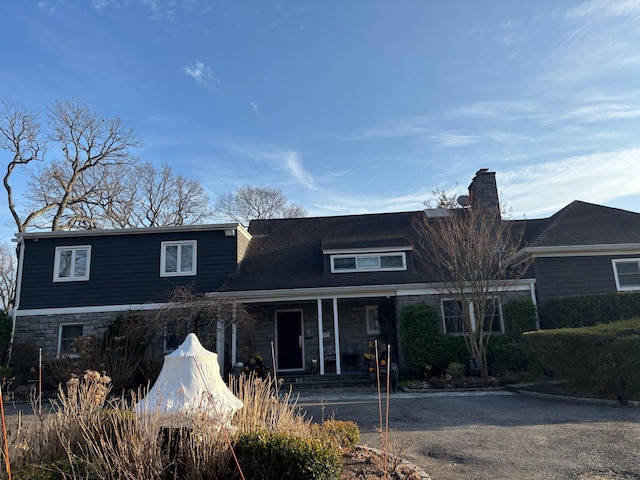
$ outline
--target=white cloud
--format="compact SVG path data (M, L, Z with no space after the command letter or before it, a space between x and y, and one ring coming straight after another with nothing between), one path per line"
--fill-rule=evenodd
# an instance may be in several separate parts
M191 66L187 66L183 67L184 73L196 80L199 85L206 88L215 89L222 82L213 75L211 68L206 65L203 62L197 61Z
M275 167L286 172L298 182L305 187L312 190L318 190L313 177L304 167L297 151L290 149L284 149L271 146L265 146L259 147L244 145L233 144L228 147L234 154L262 162L266 162Z
M429 117L425 116L415 116L391 121L380 125L366 128L348 137L351 140L367 140L383 138L408 137L419 135L423 135L429 132L427 125Z
M256 115L260 116L260 112L258 104L254 102L251 102L249 103L253 111Z
M567 12L567 17L572 18L593 18L597 19L604 16L611 17L635 15L640 15L640 0L593 0L585 2Z
M497 171L498 185L502 198L513 210L517 216L525 214L530 218L552 214L575 199L595 203L606 203L616 199L633 195L640 195L640 183L634 180L640 177L640 146L624 150L578 156L559 161L526 166L506 171Z
M92 0L92 4L95 9L100 11L108 7L117 5L117 1L115 0Z
M438 145L444 147L461 147L470 145L476 142L476 136L451 133L442 133L432 135L428 137L429 140Z

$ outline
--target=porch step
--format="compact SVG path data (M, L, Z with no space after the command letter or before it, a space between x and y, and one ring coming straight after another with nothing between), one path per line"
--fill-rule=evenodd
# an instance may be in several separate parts
M353 386L360 386L373 385L370 375L366 372L349 372L339 375L333 373L329 373L324 375L314 374L294 374L280 375L284 381L283 386L286 388L290 387L294 390L321 388L331 388Z

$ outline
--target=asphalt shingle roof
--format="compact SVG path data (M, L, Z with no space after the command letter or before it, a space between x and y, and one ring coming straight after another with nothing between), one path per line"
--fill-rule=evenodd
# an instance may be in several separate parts
M249 230L253 237L240 268L240 273L230 277L223 287L224 291L236 291L293 288L326 287L412 283L424 281L425 275L415 254L409 254L410 268L406 271L339 273L332 274L325 266L324 249L390 248L395 247L417 248L418 240L413 223L423 216L423 211L413 212L288 219L254 220L250 223Z
M417 253L421 248L415 225L424 215L423 211L410 212L288 219L255 220L250 223L249 232L253 236L238 274L230 276L223 287L223 291L238 291L419 283L436 281L423 266ZM640 243L640 214L575 200L549 218L513 221L517 226L524 225L523 246L538 247ZM408 267L406 271L331 273L324 250L381 249L394 247L414 248L407 256Z
M529 247L538 247L589 245L640 243L640 214L620 209L593 204L581 201L574 201L547 219L526 221L525 240Z

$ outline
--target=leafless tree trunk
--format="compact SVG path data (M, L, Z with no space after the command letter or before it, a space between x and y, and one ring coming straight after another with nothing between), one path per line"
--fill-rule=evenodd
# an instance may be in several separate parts
M440 282L435 287L445 296L459 301L461 306L459 313L463 323L466 344L471 357L481 366L483 375L488 376L487 347L492 332L488 323L500 306L499 298L512 289L515 281L523 276L528 264L512 265L509 261L520 248L523 231L516 222L501 219L499 215L482 209L460 208L443 208L439 216L429 217L428 212L416 226L421 238L422 249L421 260L426 267ZM439 203L441 207L451 207L451 201L445 206L440 198Z

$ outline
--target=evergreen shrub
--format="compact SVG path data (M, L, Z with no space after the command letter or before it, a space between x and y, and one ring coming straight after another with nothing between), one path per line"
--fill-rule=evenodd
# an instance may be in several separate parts
M535 376L541 375L554 380L565 380L576 389L593 391L603 397L640 398L640 321L640 317L588 327L558 329L524 333L523 338L523 350L529 361L529 372Z
M360 432L356 423L352 421L345 421L335 420L331 419L323 422L320 426L321 436L335 443L342 448L351 449L357 445L360 439Z
M640 292L629 292L617 293L611 293L552 298L540 307L540 317L542 329L573 328L608 323L640 316Z
M462 337L446 335L442 329L440 313L433 307L423 302L405 306L400 315L400 325L399 332L404 355L411 369L416 372L424 372L432 367L443 372L447 369L448 365L452 362L460 361L466 364L466 348Z
M337 480L341 477L342 465L342 457L341 450L335 445L317 439L297 437L281 432L269 432L264 430L241 433L237 438L234 444L234 450L245 477L254 480L280 480L284 478L296 478L302 480Z

